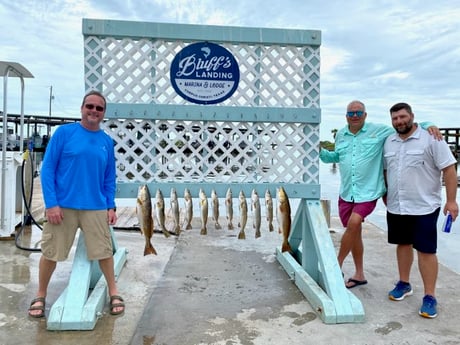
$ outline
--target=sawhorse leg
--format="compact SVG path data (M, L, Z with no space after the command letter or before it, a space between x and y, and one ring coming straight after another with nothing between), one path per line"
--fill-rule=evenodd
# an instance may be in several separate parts
M47 325L47 330L90 330L94 329L97 319L102 313L104 306L108 299L107 284L99 268L98 262L88 260L87 255L86 246L84 242L84 233L80 231L71 273L68 285L53 305L48 316ZM110 227L111 234L114 251L114 263L115 277L118 277L127 259L127 252L125 248L119 248L115 239L113 228Z
M277 259L307 299L321 319L326 323L364 322L364 309L359 299L345 287L341 271L337 261L336 253L329 232L320 201L314 201L302 199L293 222L289 240L293 253L283 252L277 247ZM298 247L302 244L302 248Z

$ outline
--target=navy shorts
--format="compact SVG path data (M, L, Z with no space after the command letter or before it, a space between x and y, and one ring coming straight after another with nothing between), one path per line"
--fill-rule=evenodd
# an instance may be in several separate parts
M412 244L414 249L420 252L425 253L435 254L437 250L437 222L440 211L440 207L433 212L433 213L425 215L405 215L393 214L387 211L388 239L388 243L395 244Z

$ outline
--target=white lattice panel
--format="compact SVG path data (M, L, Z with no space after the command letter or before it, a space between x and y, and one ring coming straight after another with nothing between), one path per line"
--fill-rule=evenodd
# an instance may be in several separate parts
M115 119L104 122L104 128L116 141L117 167L118 182L136 181L149 182L201 182L205 181L250 183L257 182L318 183L317 150L319 135L317 126L288 123L209 122L174 121L122 120Z
M85 40L85 80L87 89L102 89L109 102L116 103L189 104L177 94L170 83L169 68L174 56L190 42L146 39L139 39L87 36ZM240 70L240 84L234 95L220 105L226 106L309 107L319 108L319 69L320 65L319 48L310 46L228 44L222 43L222 45L233 54L238 62Z
M284 117L285 110L303 108L320 109L320 57L318 32L289 32L282 30L264 30L255 32L251 29L225 28L162 24L118 22L114 21L84 20L84 46L85 90L98 89L105 95L109 104L123 106L122 110L107 115L108 119L103 126L116 142L117 168L117 179L123 186L129 182L162 182L206 184L210 182L239 183L243 186L258 183L318 184L318 161L319 129L318 117L305 117L301 111L297 117ZM220 44L233 54L239 65L240 79L237 90L230 98L216 105L215 113L227 114L225 118L209 113L201 110L178 95L172 86L169 74L171 64L177 54L190 43L207 40ZM246 34L254 39L243 40ZM187 119L189 110L193 120ZM239 109L237 113L228 109Z

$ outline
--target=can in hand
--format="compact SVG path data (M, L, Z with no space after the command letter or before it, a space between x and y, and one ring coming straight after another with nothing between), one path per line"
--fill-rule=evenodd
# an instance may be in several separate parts
M450 233L452 224L452 217L449 212L448 212L446 216L442 227L442 231L446 233Z

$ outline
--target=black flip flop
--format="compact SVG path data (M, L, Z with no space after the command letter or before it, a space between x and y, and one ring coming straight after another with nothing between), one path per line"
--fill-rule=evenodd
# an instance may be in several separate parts
M368 283L367 280L358 280L351 278L349 278L347 282L348 283L352 283L354 284L350 286L346 285L347 289L348 287L349 289L360 285L364 285Z

